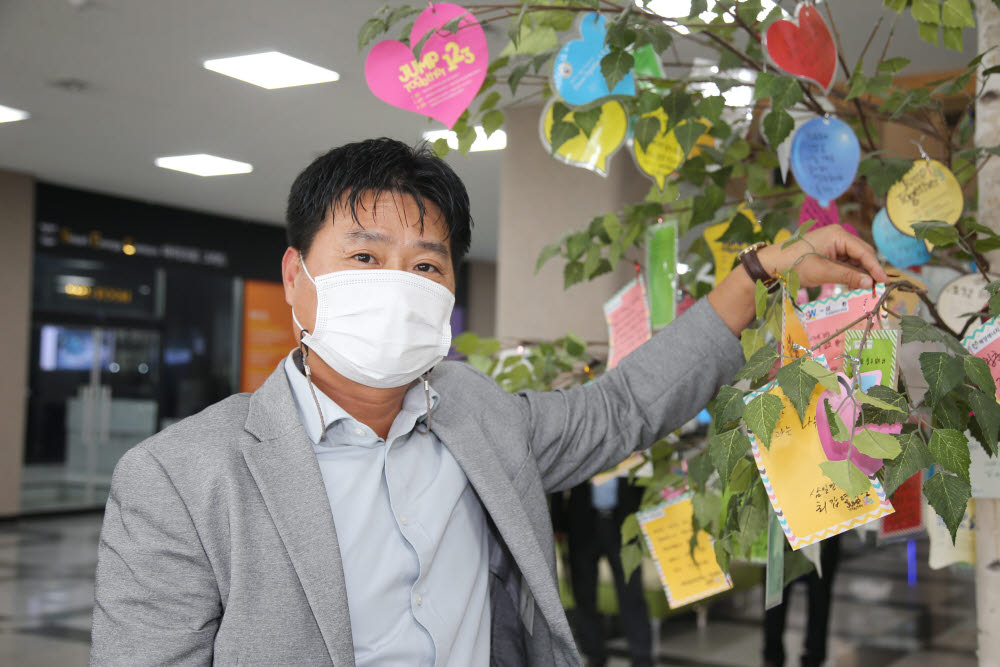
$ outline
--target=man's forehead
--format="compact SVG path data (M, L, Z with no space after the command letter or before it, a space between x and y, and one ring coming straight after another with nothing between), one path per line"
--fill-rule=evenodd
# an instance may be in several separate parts
M392 191L376 192L361 192L356 199L346 194L333 204L328 212L328 218L336 229L338 226L343 233L369 230L374 227L390 230L395 227L412 228L421 236L447 236L447 226L441 211L434 203L424 198L420 202L411 194Z

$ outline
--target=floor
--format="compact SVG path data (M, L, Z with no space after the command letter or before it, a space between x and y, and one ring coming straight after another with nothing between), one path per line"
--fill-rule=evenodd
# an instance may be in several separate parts
M914 585L908 583L906 543L875 546L849 534L843 541L844 555L835 585L833 616L827 664L844 667L925 666L969 667L976 665L973 573L970 568L957 567L935 571L926 568L927 541L917 541L919 564ZM96 513L0 522L0 664L20 667L85 665L87 661L96 549L101 517ZM732 596L710 607L707 624L700 630L693 614L671 619L661 625L658 664L697 667L760 666L762 601L759 590ZM800 585L785 591L791 600L786 637L789 665L797 665L804 624L805 593ZM609 638L610 667L628 666L626 647L622 638Z

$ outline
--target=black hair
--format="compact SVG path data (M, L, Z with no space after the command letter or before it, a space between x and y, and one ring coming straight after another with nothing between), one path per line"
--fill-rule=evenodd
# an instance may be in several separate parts
M365 204L360 199L367 194L395 193L412 196L418 205L420 230L422 234L427 201L432 202L442 212L455 270L469 249L472 223L468 193L461 180L445 161L434 155L426 142L413 147L399 141L383 137L347 144L331 150L311 163L295 180L289 193L286 217L286 233L288 244L306 255L327 214L342 205L360 226L356 208Z

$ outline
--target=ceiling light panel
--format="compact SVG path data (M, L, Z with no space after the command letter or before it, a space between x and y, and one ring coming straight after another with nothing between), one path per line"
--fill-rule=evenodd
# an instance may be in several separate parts
M476 138L471 145L470 152L474 152L494 150L501 150L506 148L507 138L506 133L502 130L495 130L488 138L482 126L475 126ZM434 130L424 132L422 136L425 140L433 142L440 138L445 138L449 146L452 150L457 150L459 145L456 132L449 130Z
M169 156L156 158L155 164L159 167L206 177L214 176L249 173L253 171L252 164L233 160L207 154L191 154L193 155Z
M204 68L268 89L272 89L338 81L340 77L337 72L306 62L277 51L208 60L204 62Z
M25 111L1 105L0 106L0 123L19 121L24 120L30 117L29 113Z

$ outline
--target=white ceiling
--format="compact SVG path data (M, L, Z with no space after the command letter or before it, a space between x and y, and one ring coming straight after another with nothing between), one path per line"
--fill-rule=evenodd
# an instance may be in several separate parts
M386 134L413 143L433 124L419 116L390 107L371 96L363 79L364 56L356 50L358 27L382 5L382 1L299 0L0 0L0 103L31 112L30 121L0 124L0 168L30 173L49 182L273 224L281 224L288 187L299 171L318 154L347 141ZM268 91L203 69L202 60L274 49L340 72L340 82ZM475 220L471 257L490 260L496 258L497 214L501 151L448 158L470 189ZM974 52L974 32L966 31L967 54L951 54L919 42L908 16L897 30L892 53L912 58L916 69L937 70L962 65ZM154 167L154 157L203 152L253 163L253 174L203 178ZM843 32L848 60L853 61L882 11L879 0L832 0L831 5ZM78 79L86 88L74 91L53 83ZM497 51L505 25L492 34L492 50Z

